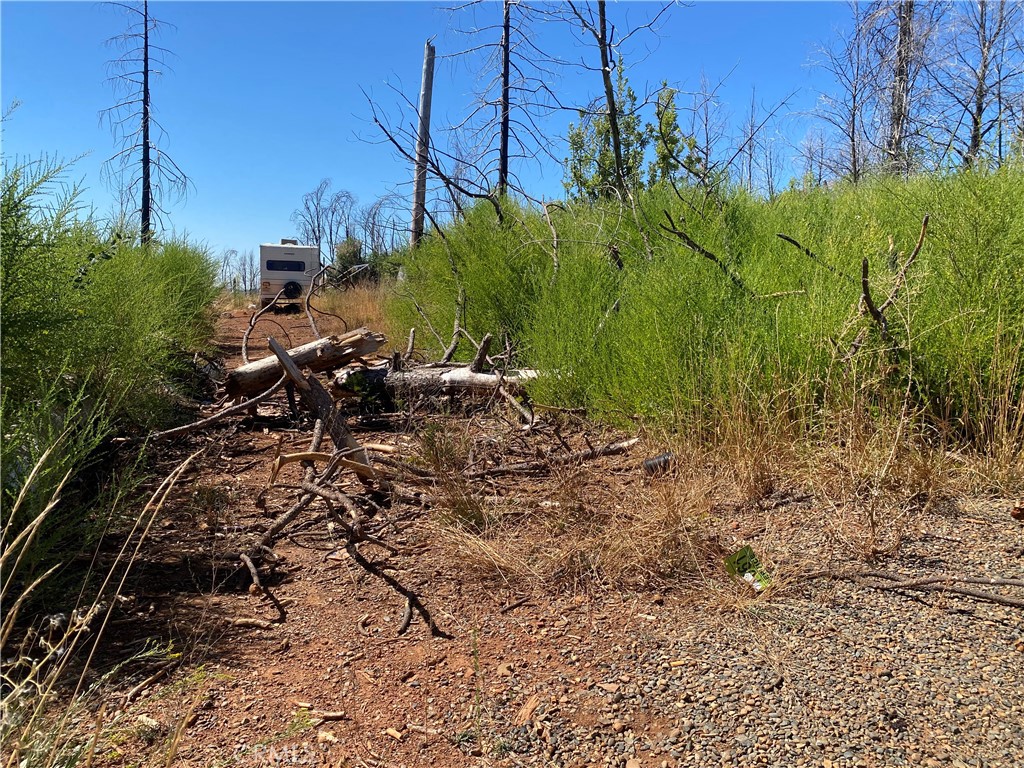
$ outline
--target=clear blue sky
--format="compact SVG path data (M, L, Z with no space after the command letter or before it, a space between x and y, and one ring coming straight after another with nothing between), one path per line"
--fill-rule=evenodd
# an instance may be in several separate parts
M149 4L154 17L173 25L156 41L172 50L171 70L153 84L154 113L168 131L164 147L191 179L195 187L185 202L170 207L169 224L207 245L216 254L227 247L244 250L294 233L289 217L304 195L326 176L367 203L392 190L408 195L412 171L380 138L371 122L364 90L387 112L400 117L403 103L389 84L416 101L425 39L433 36L439 57L468 46L451 15L442 4L427 2L155 2ZM115 209L115 197L101 178L100 166L115 150L113 137L97 115L114 102L104 64L114 53L104 42L125 29L124 13L95 2L4 2L0 6L2 30L2 100L4 108L16 99L22 104L3 128L3 158L50 155L77 160L68 176L84 185L83 200L104 217ZM845 3L701 2L671 8L657 38L648 36L625 54L636 63L627 72L638 93L665 80L685 91L696 89L702 70L712 82L729 75L721 96L738 121L748 108L752 86L766 106L797 89L790 112L811 109L818 89L830 87L821 69L810 65L817 44L827 41L849 16ZM435 73L434 128L460 121L480 75L477 65L456 66L444 60ZM565 101L585 102L600 91L597 76L568 73L557 86ZM619 29L650 17L657 5L644 2L609 3L609 16ZM527 173L535 197L560 197L561 168L552 167ZM540 33L546 46L567 57L579 54L570 39L549 22ZM477 9L476 23L501 16L500 2ZM551 135L562 135L571 116L563 113L552 126ZM796 142L807 126L797 118L787 128Z

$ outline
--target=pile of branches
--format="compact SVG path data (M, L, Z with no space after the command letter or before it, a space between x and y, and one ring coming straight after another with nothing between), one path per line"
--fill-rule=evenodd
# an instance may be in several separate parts
M406 600L398 634L404 634L418 615L434 637L448 637L417 593L390 574L388 566L367 556L361 549L369 544L391 556L409 553L394 543L400 531L392 510L403 504L419 511L431 506L438 489L447 481L442 472L418 464L392 446L358 442L349 429L338 400L380 392L392 399L455 397L490 400L503 399L515 405L524 433L540 426L522 389L523 383L537 374L532 371L506 371L490 369L495 361L487 355L491 337L486 335L477 346L473 361L464 365L451 362L461 331L440 362L420 364L413 363L414 333L410 334L409 349L384 361L367 362L385 341L382 336L363 328L343 334L318 338L313 342L287 350L272 336L268 340L273 355L241 365L228 373L222 385L224 393L219 412L198 421L148 437L154 442L208 427L232 415L254 414L257 407L284 390L294 418L304 411L310 416L311 432L306 451L277 454L270 469L270 480L256 503L266 509L271 488L293 493L290 504L279 512L266 529L217 558L233 561L252 578L250 591L266 599L279 613L274 622L241 618L236 624L265 627L287 619L287 607L272 594L267 576L281 560L273 549L302 515L315 506L323 511L321 519L335 544L324 558L345 552L352 562L389 585ZM500 477L546 474L553 469L627 451L638 439L620 440L575 451L559 435L559 448L482 466L467 467L461 476L483 489ZM290 464L301 465L300 477L281 471Z

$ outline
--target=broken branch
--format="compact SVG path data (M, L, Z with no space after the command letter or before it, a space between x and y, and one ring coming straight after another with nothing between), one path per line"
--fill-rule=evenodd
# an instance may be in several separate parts
M287 381L287 377L282 376L274 385L259 395L218 412L202 420L186 425L149 435L146 440L155 441L175 437L206 427L232 415L244 412L268 399L281 389Z

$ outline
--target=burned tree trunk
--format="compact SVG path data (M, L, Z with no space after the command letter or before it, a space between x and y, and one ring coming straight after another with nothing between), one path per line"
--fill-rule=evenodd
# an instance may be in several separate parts
M890 90L891 97L889 134L886 143L886 150L892 170L901 175L909 175L910 169L909 149L907 145L907 127L910 117L911 66L915 51L914 28L914 0L904 0L897 4L896 12L898 19L897 46L893 80Z

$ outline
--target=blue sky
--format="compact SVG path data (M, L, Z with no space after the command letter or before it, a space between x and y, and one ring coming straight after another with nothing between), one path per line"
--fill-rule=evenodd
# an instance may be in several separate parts
M168 223L219 253L228 247L243 250L293 234L290 216L305 194L326 176L367 204L388 191L408 195L412 169L381 140L372 123L364 91L397 120L403 118L401 93L416 101L425 39L433 36L439 57L468 46L455 27L467 25L467 16L455 21L443 4L424 2L155 2L150 3L152 15L171 25L157 41L171 50L170 70L152 85L154 113L168 131L163 147L191 178L194 188L185 201L169 207ZM15 99L22 103L2 130L4 159L48 155L77 160L67 175L84 186L83 200L102 218L115 210L115 196L101 178L100 166L115 150L114 139L97 115L114 102L105 64L115 54L104 42L125 29L126 16L110 6L91 2L3 2L0 6L0 95L5 109ZM697 89L702 70L713 83L729 75L719 95L737 122L743 117L755 87L758 102L768 106L797 89L788 111L796 113L783 130L797 143L808 122L798 115L813 107L818 90L830 87L821 69L812 65L814 50L847 21L848 8L839 2L699 2L670 9L657 37L647 36L626 52L630 82L639 93L665 80L684 91ZM481 75L479 62L440 60L435 74L433 130L462 120ZM600 91L596 74L565 73L556 86L564 101L584 103ZM649 18L657 6L643 2L609 3L609 17L620 30ZM562 169L551 166L524 173L535 197L561 196ZM579 56L571 39L550 22L538 32L545 46L566 57ZM501 3L489 3L476 11L477 24L500 18ZM550 135L561 137L571 116L562 112L550 124Z

